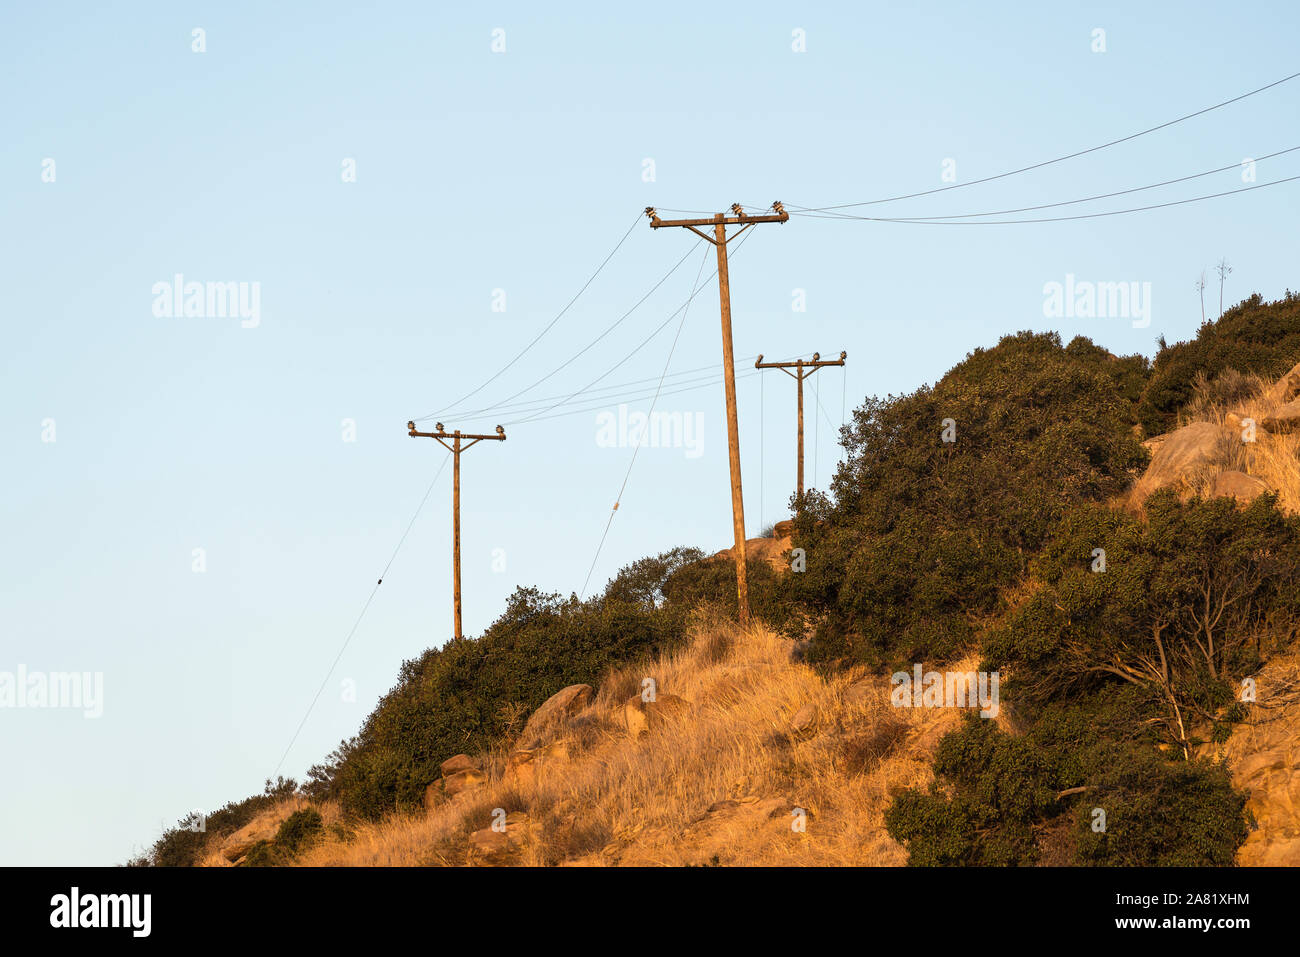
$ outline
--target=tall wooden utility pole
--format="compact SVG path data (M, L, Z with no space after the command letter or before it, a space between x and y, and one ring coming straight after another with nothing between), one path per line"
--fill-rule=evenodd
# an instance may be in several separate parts
M453 584L454 634L456 639L462 638L461 566L460 557L460 454L482 440L504 441L506 437L503 427L498 424L495 435L464 434L458 430L451 433L446 432L442 423L436 423L436 432L418 432L413 422L408 421L408 434L413 437L430 437L437 440L452 453L454 458L453 479ZM469 441L462 445L463 439Z
M757 369L773 368L780 369L797 380L798 425L797 430L797 500L801 501L804 493L804 424L803 401L803 380L819 369L828 366L844 366L847 353L842 351L838 360L820 360L819 353L814 353L812 361L798 360L791 362L779 362L763 363L763 355L759 355L755 365Z
M732 204L732 217L720 213L710 218L663 221L652 206L645 209L652 227L685 227L716 246L717 269L721 314L724 381L728 426L731 490L735 545L733 551L737 570L738 620L743 627L749 623L746 534L744 521L736 394L726 246L728 242L756 223L784 223L789 219L780 202L773 202L771 215L748 216L738 204ZM743 227L728 236L726 230L729 224ZM699 227L713 227L713 237Z

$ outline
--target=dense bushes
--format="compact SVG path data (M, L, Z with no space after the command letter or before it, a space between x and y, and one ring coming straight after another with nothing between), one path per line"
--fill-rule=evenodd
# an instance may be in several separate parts
M1283 299L1268 304L1257 294L1226 311L1220 319L1203 324L1195 339L1168 346L1163 344L1154 361L1152 373L1143 393L1139 409L1140 421L1147 434L1152 435L1167 431L1175 425L1178 410L1191 399L1198 374L1211 381L1227 370L1276 378L1290 369L1300 358L1300 295L1289 291Z
M1184 753L1199 742L1189 733L1193 722L1213 721L1233 702L1238 681L1258 668L1261 656L1274 644L1290 641L1300 605L1300 521L1277 510L1273 496L1264 494L1243 510L1228 498L1182 502L1167 489L1149 498L1143 518L1098 506L1079 508L1065 518L1033 567L1039 588L989 634L985 647L986 667L1009 668L1019 677L1007 687L1024 714L1063 697L1130 685L1148 702L1143 718L1160 721L1166 741Z
M941 741L933 767L951 795L939 789L901 792L887 810L884 823L892 836L907 846L912 865L1027 865L1041 862L1049 840L1058 839L1057 823L1066 824L1064 863L1129 866L1228 866L1247 834L1244 794L1233 789L1226 769L1201 761L1169 761L1130 733L1140 725L1116 723L1132 718L1131 702L1091 702L1086 705L1054 706L1039 724L1018 738L999 730L994 722L974 717Z
M997 609L1000 591L1023 576L1029 556L1040 546L1062 515L1081 502L1103 499L1124 489L1148 458L1133 434L1136 398L1146 370L1141 356L1118 360L1082 337L1063 348L1057 335L1024 333L1004 338L994 349L975 351L936 385L903 397L867 400L842 434L847 456L832 481L833 500L812 492L796 521L796 544L807 548L808 572L791 577L791 588L819 622L809 657L822 661L904 662L949 654L973 639L973 622ZM943 442L945 426L955 441Z

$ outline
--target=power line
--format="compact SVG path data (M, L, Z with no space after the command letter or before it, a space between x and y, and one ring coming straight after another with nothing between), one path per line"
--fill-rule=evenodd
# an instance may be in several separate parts
M535 420L542 414L567 403L577 396L582 394L624 364L652 340L679 314L688 309L691 302L717 274L716 268L704 285L697 288L683 304L676 310L647 337L622 359L612 367L585 386L551 407L531 416L505 424L512 425ZM748 239L750 235L744 235L737 244L737 253ZM698 239L689 249L687 255L703 241Z
M536 399L461 412L456 417L463 419L467 417L472 418L488 412L517 411L546 406L547 403L567 397L561 393ZM654 383L660 380L652 376L641 379L605 386L591 390L596 393L613 392L631 389L637 385L645 389L651 388L645 383ZM710 370L709 379L716 379L719 375L716 364L703 366L670 374L667 378L676 379ZM737 366L746 361L751 361L756 357L752 355L744 359L737 359ZM696 381L688 379L683 381Z
M585 397L597 401L593 405L567 409L551 414L542 414L551 410L545 409L538 410L537 414L524 420L515 420L505 424L516 424L521 421L533 422L549 420L608 408L610 404L631 403L643 400L653 395L655 390L651 387L634 392L611 395ZM721 372L712 376L675 383L670 383L671 389L663 392L663 396L681 394L713 387L722 381ZM468 420L474 422L489 421L486 417ZM551 408L560 408L564 403L557 403ZM741 377L747 377L747 373L740 373Z
M924 225L952 225L963 226L1028 224L1091 219L1172 207L1283 184L1300 179L1299 175L1266 183L1159 204L1096 213L1057 217L1008 220L934 220L907 218L889 218L843 215L804 214L816 218L841 219Z
M1143 186L1066 201L1033 206L993 211L939 216L892 217L890 221L910 221L949 220L1021 213L1072 205L1131 194L1200 178L1211 175L1241 168L1242 163L1234 163L1229 165L1202 172ZM1300 150L1299 146L1260 156L1250 161L1256 163ZM851 219L859 218L850 214L828 213L828 217ZM791 215L811 216L807 213L795 213Z
M507 371L543 337L550 331L582 295L626 241L639 221L639 214L627 231L580 289L561 310L531 342L503 367L476 388L443 410L419 417L421 419L441 414L476 394Z
M919 197L990 182L1037 169L1096 152L1158 131L1240 101L1300 77L1299 71L1254 90L1194 112L1105 143L1027 166L963 183L952 184L938 188L861 202L819 207L793 207L804 212L824 212L839 209L877 204Z
M397 556L444 469L450 456L442 461L393 552L366 600L359 614L338 652L277 765L272 777L276 777L330 679L336 667L366 614L384 578Z
M656 291L666 282L689 257L695 246L691 246L678 262L628 310L593 340L564 362L530 385L486 409L490 411L532 390L558 373L582 356L627 319ZM434 416L423 416L423 420Z

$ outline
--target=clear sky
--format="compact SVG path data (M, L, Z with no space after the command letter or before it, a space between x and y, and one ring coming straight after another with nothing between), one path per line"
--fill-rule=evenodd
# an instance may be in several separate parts
M445 409L513 358L573 297L646 206L717 211L733 203L826 206L936 189L1082 150L1239 95L1298 71L1296 5L1276 3L777 4L489 4L459 13L425 3L7 3L0 15L0 276L4 287L0 390L0 671L102 673L102 716L67 708L0 708L0 863L119 864L183 815L261 790L446 454L433 441L406 436L406 419ZM1219 311L1214 263L1227 256L1226 302L1300 286L1295 237L1300 182L1194 204L1110 218L1027 225L925 225L804 218L752 229L730 270L737 357L849 353L849 365L809 380L807 483L824 487L835 465L842 403L931 383L971 349L1025 327L1088 335L1117 353L1153 352L1156 338L1187 339L1201 320L1194 280L1207 269L1206 312ZM633 452L597 427L635 387L587 396L579 414L508 425L508 441L479 445L462 459L465 631L481 633L520 583L566 594L580 589ZM1242 187L1241 160L1300 145L1300 79L1146 137L1019 176L855 211L877 216L941 216L1062 202L1233 165L1215 176L1030 217L1139 206ZM632 354L601 386L658 377L678 322L632 353L689 294L704 251L685 230L652 231L643 219L583 296L525 356L467 405L497 404L569 361L687 257L635 313L519 401L572 393ZM450 636L450 469L443 473L281 771L296 777L352 733L407 659ZM726 548L731 538L723 394L714 377L703 389L663 396L658 407L696 426L692 447L642 449L592 580L594 590L625 562L681 544ZM784 514L794 479L794 382L776 371L738 380L749 534ZM1045 284L1134 281L1149 292L1150 320L1045 316ZM184 283L237 282L260 297L244 316L166 316L155 289L181 275ZM719 367L717 291L708 285L686 315L671 371ZM1257 183L1300 173L1298 152L1258 164ZM504 409L445 422L483 430L528 416Z

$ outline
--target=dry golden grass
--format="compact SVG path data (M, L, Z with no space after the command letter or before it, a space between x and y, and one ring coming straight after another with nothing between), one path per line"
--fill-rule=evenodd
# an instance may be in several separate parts
M1194 393L1179 420L1179 426L1202 421L1225 427L1225 437L1216 467L1207 469L1193 480L1192 493L1207 494L1216 474L1225 470L1237 470L1258 478L1279 495L1279 506L1291 512L1300 512L1300 433L1270 434L1260 424L1282 404L1267 397L1272 382L1255 375L1245 375L1229 370L1211 382L1199 374L1194 386ZM1254 441L1244 441L1241 420L1254 419Z
M790 662L790 642L759 626L745 633L730 623L698 623L691 644L651 666L619 669L608 676L591 706L562 731L570 756L547 765L534 783L504 776L504 754L489 756L487 785L438 804L426 814L403 815L355 827L347 841L332 836L301 856L299 864L345 866L464 864L469 860L469 834L490 826L494 809L526 812L540 832L517 853L517 864L646 865L901 865L907 854L883 829L883 814L895 789L929 785L931 756L939 738L959 720L956 710L892 708L887 675L864 678L868 692L855 706L844 702L845 691L861 675L847 674L824 681L807 666ZM625 730L621 708L646 676L655 678L659 693L677 695L693 704L689 714L633 741ZM816 703L820 717L816 730L801 740L790 733L790 718L808 702ZM795 807L806 811L806 830L792 828ZM972 671L976 664L970 659L952 667ZM709 812L718 802L735 802Z

